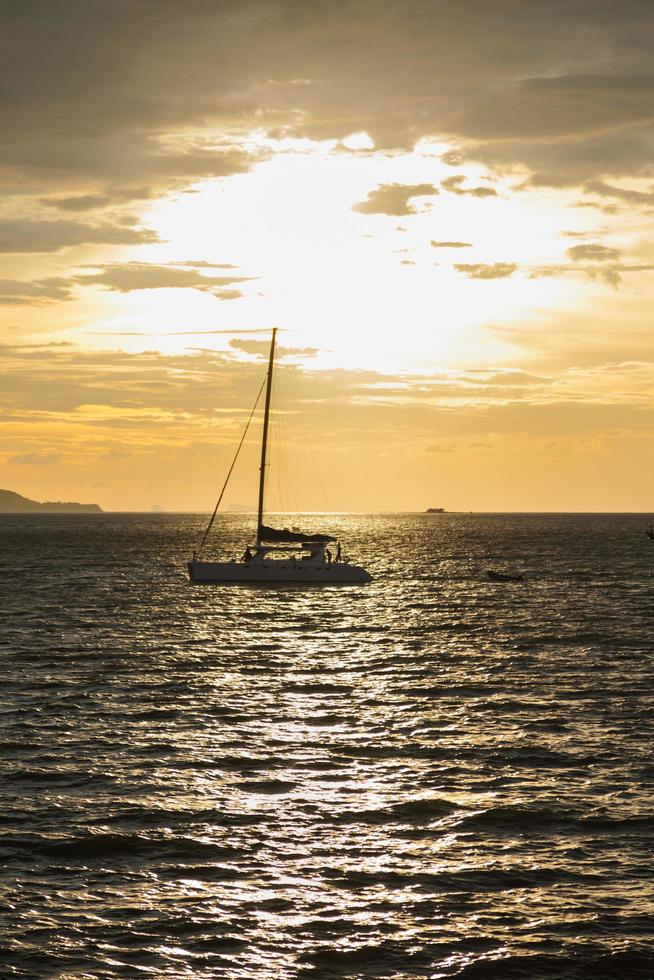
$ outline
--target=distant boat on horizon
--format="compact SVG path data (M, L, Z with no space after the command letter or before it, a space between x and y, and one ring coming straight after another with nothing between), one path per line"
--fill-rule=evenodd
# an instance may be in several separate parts
M273 328L267 373L258 394L214 510L197 550L188 564L189 579L194 583L217 584L249 583L254 584L276 583L337 584L363 584L371 581L371 575L362 567L352 564L342 556L341 544L331 534L306 532L293 528L273 528L263 523L264 511L270 407L277 327ZM200 555L213 525L223 496L265 385L265 401L260 462L256 544L246 546L241 560L219 561L201 559ZM333 555L328 546L332 543L336 545Z
M430 514L441 513L445 513L447 512L444 507L440 507L436 508L429 508L424 512Z

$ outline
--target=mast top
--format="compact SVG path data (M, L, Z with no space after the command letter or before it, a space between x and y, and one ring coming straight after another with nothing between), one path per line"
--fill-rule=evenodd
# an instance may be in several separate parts
M258 506L257 537L257 546L261 546L265 488L266 463L270 407L274 361L277 327L273 327L272 333L267 376L261 452Z

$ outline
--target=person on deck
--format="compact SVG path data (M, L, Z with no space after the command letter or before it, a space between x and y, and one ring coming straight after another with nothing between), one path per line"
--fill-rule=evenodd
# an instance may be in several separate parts
M252 560L253 556L252 554L249 546L247 546L244 553L242 557L242 561L246 563L250 562Z

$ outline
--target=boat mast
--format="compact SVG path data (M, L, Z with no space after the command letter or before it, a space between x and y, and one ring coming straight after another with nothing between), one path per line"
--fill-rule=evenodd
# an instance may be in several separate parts
M266 389L264 416L262 439L258 507L257 542L257 547L261 546L261 533L263 518L267 446L270 407L275 346L277 329L273 327L268 367Z

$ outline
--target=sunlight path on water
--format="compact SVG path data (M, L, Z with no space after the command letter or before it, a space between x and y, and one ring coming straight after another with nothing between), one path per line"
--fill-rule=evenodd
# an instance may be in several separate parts
M649 977L652 893L649 870L652 841L652 548L637 517L457 515L309 518L341 535L349 552L376 575L371 586L339 589L193 587L185 580L184 561L205 522L204 516L118 515L2 518L4 612L0 731L2 742L2 904L7 930L0 951L3 976L256 978L333 977ZM238 553L250 530L251 517L222 519L218 541L227 554ZM491 583L485 576L487 567L524 570L524 583Z

